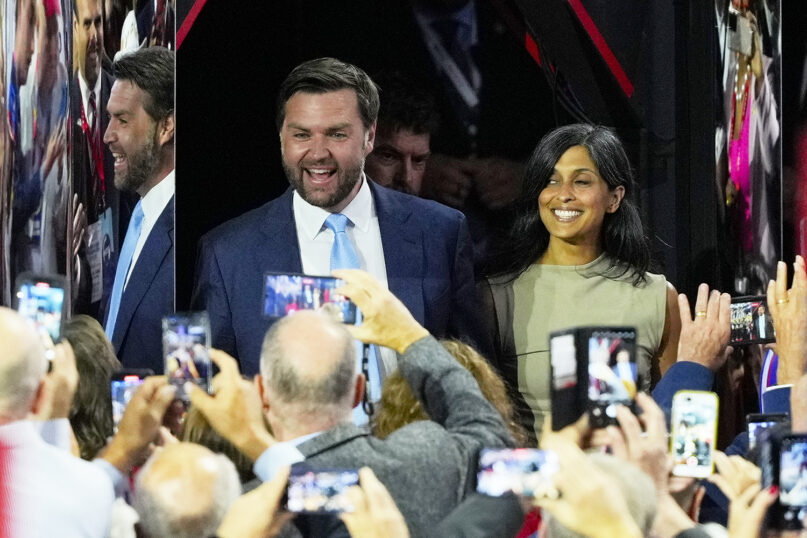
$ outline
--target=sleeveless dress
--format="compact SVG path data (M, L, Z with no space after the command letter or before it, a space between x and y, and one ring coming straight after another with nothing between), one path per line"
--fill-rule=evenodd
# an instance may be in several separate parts
M659 349L664 328L666 307L666 280L663 275L646 273L647 283L635 287L629 274L617 279L607 277L609 260L604 254L588 264L579 266L561 266L534 264L515 279L502 278L489 280L499 331L497 344L499 348L498 367L511 389L518 389L515 395L517 416L527 431L533 431L539 439L544 417L551 411L550 388L549 334L554 331L574 327L597 325L632 326L637 328L637 364L643 383L638 390L649 391L651 360Z

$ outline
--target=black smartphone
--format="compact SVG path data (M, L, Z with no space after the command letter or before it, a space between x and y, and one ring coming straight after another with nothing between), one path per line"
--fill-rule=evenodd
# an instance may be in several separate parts
M302 466L293 466L288 481L285 506L290 512L299 513L322 514L331 514L343 512L350 512L355 510L346 493L347 488L359 484L358 469L313 469Z
M773 486L779 487L779 497L769 509L766 516L765 527L778 530L797 530L802 529L804 519L807 515L807 434L794 434L790 432L779 432L774 429L762 431L759 439L760 453L761 482L764 489Z
M789 419L788 415L784 413L769 414L761 413L746 414L746 420L749 443L749 450L755 447L762 431L766 430L776 424L785 421Z
M30 273L23 273L18 276L16 282L16 310L24 317L33 321L39 331L47 333L54 343L61 338L61 328L64 317L63 309L65 297L65 279L58 275L37 275Z
M480 451L477 479L477 492L489 496L501 496L509 492L525 497L544 496L555 497L557 493L551 479L553 474L558 471L559 465L556 453L538 449L527 448L505 449L486 449Z
M341 322L349 324L355 324L357 320L357 306L344 296L337 294L334 290L344 285L344 281L333 277L292 274L267 273L264 278L264 303L263 316L271 318L275 318L287 316L299 310L322 310L330 313Z
M772 318L767 307L767 300L765 296L744 296L732 298L731 311L731 326L730 345L737 346L775 342L775 335Z
M588 339L588 408L592 428L599 428L617 424L616 415L617 405L623 405L633 408L633 403L637 392L638 370L636 359L636 332L634 328L624 327L620 328L606 328L593 330Z
M113 373L111 377L110 386L114 426L116 430L128 404L132 397L147 376L155 375L153 371L149 369L128 369Z
M165 362L165 373L170 383L177 387L176 398L187 402L189 397L184 388L186 382L190 382L209 392L212 373L212 367L209 352L211 337L210 321L206 312L175 313L162 319L162 337Z
M557 431L574 422L585 412L589 413L590 425L594 428L602 428L616 423L616 410L618 404L627 405L636 413L634 401L637 388L641 382L636 360L636 346L637 330L632 327L582 327L551 332L549 344L550 352L552 421L553 429Z

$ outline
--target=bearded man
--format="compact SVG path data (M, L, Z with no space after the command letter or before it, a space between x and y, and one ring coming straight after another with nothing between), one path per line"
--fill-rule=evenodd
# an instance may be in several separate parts
M211 317L213 345L238 358L242 374L258 374L261 342L272 321L263 315L263 280L266 272L329 275L334 268L360 268L369 272L404 303L418 321L434 335L474 339L480 334L474 302L474 279L471 247L464 215L453 209L376 185L364 172L365 157L373 150L379 104L378 88L362 69L332 58L322 58L302 63L291 72L280 88L277 104L277 123L284 169L291 186L281 197L219 226L201 238L192 305L197 309L206 309ZM380 354L371 353L367 370L372 385L396 368L395 353L382 348Z
M106 310L105 329L123 366L127 368L149 368L156 372L163 371L161 318L174 311L174 195L175 191L174 158L174 52L161 47L151 47L120 57L114 65L116 79L107 104L109 123L103 139L114 159L114 186L120 190L136 193L139 197L132 214L117 264L114 283Z

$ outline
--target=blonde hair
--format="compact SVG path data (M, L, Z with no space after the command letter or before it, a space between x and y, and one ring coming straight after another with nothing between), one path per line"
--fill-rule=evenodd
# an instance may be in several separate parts
M469 371L476 380L483 395L498 411L518 446L523 446L528 438L526 431L514 420L514 412L504 382L487 361L471 346L456 340L440 340L443 347L465 368ZM379 409L373 420L373 432L376 437L385 438L401 427L418 420L429 420L428 416L414 395L410 387L398 370L385 379Z

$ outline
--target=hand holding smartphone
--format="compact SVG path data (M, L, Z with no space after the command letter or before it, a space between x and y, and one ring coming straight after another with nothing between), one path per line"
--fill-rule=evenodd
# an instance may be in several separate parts
M45 334L55 343L61 338L61 326L64 319L63 310L65 295L65 286L64 277L57 275L37 275L30 273L24 273L17 276L16 290L16 299L17 311L24 317L32 321L40 333Z
M146 369L139 369L137 370L123 370L112 375L110 383L114 429L116 431L122 417L129 402L147 376L155 375L153 371Z
M288 274L266 273L264 280L264 316L272 318L284 317L300 310L310 310L325 311L331 314L342 323L353 324L357 323L357 306L345 297L334 292L334 290L344 285L344 281L333 277L316 276L296 274Z
M359 475L357 469L321 469L315 470L310 468L293 466L289 476L285 506L290 512L316 514L330 514L355 511L346 492L348 488L359 484Z
M531 498L538 496L556 496L557 492L552 482L552 477L559 469L557 454L550 451L526 448L515 449L484 449L480 452L477 479L477 492L485 495L498 497L510 492L520 496Z

